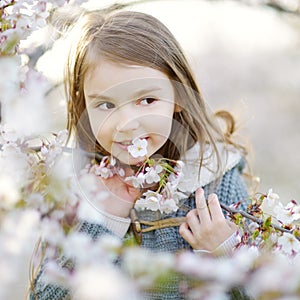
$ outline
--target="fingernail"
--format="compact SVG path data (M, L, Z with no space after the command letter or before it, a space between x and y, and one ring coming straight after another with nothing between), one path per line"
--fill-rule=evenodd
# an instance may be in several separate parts
M208 198L208 203L216 199L217 197L218 196L214 193L213 193L209 195Z
M196 190L198 191L196 191L199 196L203 196L204 195L204 191L201 187Z

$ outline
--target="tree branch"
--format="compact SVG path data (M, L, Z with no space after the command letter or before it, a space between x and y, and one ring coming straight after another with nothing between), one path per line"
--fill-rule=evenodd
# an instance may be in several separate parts
M226 205L222 203L220 203L220 205L223 209L231 214L239 214L248 219L251 220L260 225L262 225L264 221L261 219L253 216L246 212L241 210L237 210ZM293 234L293 231L282 227L272 223L271 226L273 228L282 232ZM300 236L298 239L300 240Z

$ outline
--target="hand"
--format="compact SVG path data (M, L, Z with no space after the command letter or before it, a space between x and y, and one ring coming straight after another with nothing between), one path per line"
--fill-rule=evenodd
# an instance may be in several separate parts
M227 239L237 230L237 226L233 223L227 220L226 220L221 208L216 194L209 194L207 204L205 198L203 189L199 188L196 192L196 209L191 210L186 217L186 222L181 225L179 229L179 232L184 239L189 243L194 250L202 250L213 251L223 242Z
M133 207L136 200L140 195L139 189L134 188L130 183L124 180L125 177L130 175L126 174L124 178L117 175L111 177L106 179L99 177L99 182L100 190L109 192L108 193L107 197L101 201L101 209L105 211L110 214L121 217L128 217L131 209ZM124 171L128 174L128 169Z

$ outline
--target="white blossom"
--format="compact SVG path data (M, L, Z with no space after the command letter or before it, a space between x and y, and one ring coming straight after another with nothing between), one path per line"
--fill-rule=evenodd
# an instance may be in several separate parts
M300 242L294 235L287 233L284 232L281 237L278 238L278 245L281 246L281 250L285 253L291 255L294 253L298 253L300 250Z
M38 211L42 214L46 214L50 210L49 205L45 200L42 194L38 193L33 193L29 195L25 198L26 204L27 202L28 207L36 209Z
M6 105L12 101L16 97L18 89L18 86L20 82L19 76L19 72L20 58L16 56L9 56L7 57L0 57L0 71L1 69L0 78L0 89L1 93L0 97L2 109L1 115L2 119L2 122L6 123L5 115L5 111ZM0 35L0 53L2 48L1 43L1 32ZM2 36L2 41L4 38Z
M95 174L104 178L105 179L112 177L114 175L113 171L109 168L102 166L99 166L95 167Z
M20 193L15 181L14 178L10 177L11 176L0 175L0 208L5 209L13 209L13 208L20 198Z
M160 203L162 199L162 195L156 192L149 190L142 195L145 196L145 209L150 209L148 210L155 211L160 210Z
M147 144L148 144L146 139L141 139L137 138L132 141L132 145L128 146L128 152L135 158L139 157L143 157L143 156L147 155Z
M248 278L247 282L247 287L251 293L252 297L255 299L264 299L264 295L270 295L278 293L281 295L293 295L294 293L299 296L298 292L300 281L300 273L296 263L295 264L288 260L286 256L279 253L272 253L274 254L266 253L260 253L256 261L259 266L253 274Z
M160 206L160 211L167 214L174 212L176 212L178 209L179 208L174 200L175 199L170 198L168 199L163 200L165 201L161 201Z
M280 203L274 207L274 211L276 219L280 221L284 224L291 224L295 221L299 220L300 218L300 206L292 202L290 202L285 206L281 203Z
M140 287L150 287L159 276L165 273L173 268L175 264L175 258L172 254L168 253L157 253L146 251L141 248L136 247L126 249L123 256L124 262L123 266L128 273L136 279L137 283Z
M76 259L77 263L79 263L83 264L89 262L93 259L91 255L90 250L92 247L92 242L91 238L87 235L83 233L76 231L71 233L63 240L62 245L65 257L67 257L71 259Z
M14 143L19 139L20 141L23 137L23 136L18 134L16 131L11 128L6 124L0 124L0 143L2 146L7 143ZM0 150L2 148L1 146Z
M61 286L67 287L68 285L68 281L70 277L70 272L65 268L61 268L57 261L52 260L48 260L44 267L44 280L46 283L53 284L58 284Z
M133 186L134 187L136 188L143 187L143 186L145 182L145 175L144 173L140 173L136 176L130 176L125 178L125 181L130 181Z
M0 251L0 279L1 283L0 290L0 296L6 296L2 299L23 299L28 286L28 278L29 262L32 256L32 252L39 237L39 222L40 220L39 215L36 211L27 209L25 210L18 210L12 211L1 217L0 234L0 242L1 246Z
M262 205L261 203L260 208L266 216L274 216L274 208L280 203L279 201L279 197L275 192L274 194L272 189L269 189L269 190L266 197L263 200Z
M116 300L122 299L127 300L133 300L138 299L136 290L133 288L133 284L119 271L112 265L105 265L91 265L83 266L77 270L76 274L72 277L72 285L74 293L73 298L75 300L82 300L80 299L91 300L105 299Z
M160 175L159 175L163 170L163 168L159 165L157 165L153 167L147 167L146 170L145 177L146 183L150 184L152 183L156 183L160 181Z
M78 216L82 219L88 220L92 222L95 221L101 222L102 218L98 211L102 209L102 205L103 200L107 198L110 195L107 191L99 189L99 179L95 175L90 173L85 173L87 174L82 174L79 178L77 187L80 198L78 210Z
M57 220L48 218L45 218L41 224L41 236L43 241L47 241L50 245L54 245L54 246L62 243L65 237L64 232L60 224Z

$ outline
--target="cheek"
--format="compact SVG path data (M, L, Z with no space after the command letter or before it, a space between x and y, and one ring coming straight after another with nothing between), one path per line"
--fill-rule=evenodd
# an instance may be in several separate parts
M92 131L98 142L103 146L108 142L109 138L110 135L111 137L111 122L112 121L108 122L107 117L91 112L90 111L89 116L90 123L92 130Z
M172 110L169 114L163 115L155 115L148 119L148 127L149 131L153 134L153 140L155 144L156 147L160 147L166 142L170 135L171 130L173 121L173 112Z
M160 109L162 110L160 111L165 113L163 115L162 113L150 116L148 123L151 123L153 128L158 132L163 133L164 133L168 136L170 132L172 126L173 120L173 110L169 107L168 107Z

